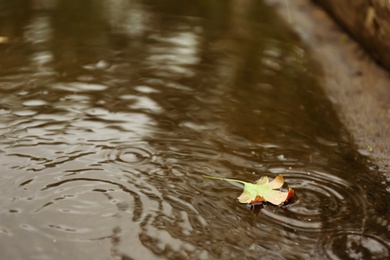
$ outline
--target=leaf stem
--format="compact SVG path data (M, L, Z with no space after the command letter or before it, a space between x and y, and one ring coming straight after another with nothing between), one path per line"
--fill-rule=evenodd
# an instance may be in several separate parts
M203 175L203 177L213 179L227 181L235 182L240 183L245 185L248 182L246 182L239 180L227 178L217 177L213 176Z

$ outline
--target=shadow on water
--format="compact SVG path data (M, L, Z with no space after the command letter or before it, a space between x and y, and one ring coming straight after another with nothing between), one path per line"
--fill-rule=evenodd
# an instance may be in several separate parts
M152 1L32 0L30 1L0 1L0 149L1 159L0 190L2 205L0 211L0 250L4 259L72 259L90 258L157 259L323 259L381 259L389 257L389 189L378 173L367 168L352 146L348 136L316 80L318 73L301 44L268 7L255 0L208 1L202 0L188 2L175 0ZM228 183L202 178L204 174L254 181L263 175L276 176L280 172L296 193L294 200L283 208L266 204L252 209L237 202L240 189Z

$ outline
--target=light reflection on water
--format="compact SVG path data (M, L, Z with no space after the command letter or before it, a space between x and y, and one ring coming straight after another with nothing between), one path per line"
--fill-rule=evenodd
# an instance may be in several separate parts
M0 35L10 38L7 43L0 43L0 116L0 146L1 164L0 187L2 202L0 213L0 250L4 258L102 258L125 257L137 259L175 258L214 259L253 258L266 257L270 259L293 258L379 258L389 256L388 194L374 173L368 173L349 143L348 138L315 80L315 73L303 49L290 33L276 20L272 11L257 1L194 1L190 3L174 0L158 1L60 1L40 0L21 6L17 2L0 5ZM290 204L284 207L265 205L251 209L236 202L241 189L228 183L204 179L201 174L215 175L253 181L264 174L275 176L280 173L284 175L288 184L296 190L296 196Z

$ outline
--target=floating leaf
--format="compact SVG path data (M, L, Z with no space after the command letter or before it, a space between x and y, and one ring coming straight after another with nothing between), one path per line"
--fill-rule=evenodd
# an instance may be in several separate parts
M239 180L233 179L216 177L212 176L208 176L204 175L204 177L214 179L235 182L240 183L244 185L244 190L242 194L238 197L239 203L244 203L253 204L263 202L269 202L275 205L281 205L285 202L289 200L294 194L294 190L290 188L286 191L281 191L280 189L284 183L284 179L282 175L279 175L270 182L267 176L261 178L258 182L254 184Z

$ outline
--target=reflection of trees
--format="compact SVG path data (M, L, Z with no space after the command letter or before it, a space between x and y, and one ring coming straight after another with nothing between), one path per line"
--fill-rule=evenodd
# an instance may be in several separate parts
M110 30L111 34L121 34L129 36L134 38L142 36L148 28L150 26L148 17L149 13L142 4L138 1L127 1L105 0L104 5L105 10L104 15L106 19L110 26Z
M210 123L228 126L228 130L254 140L274 139L294 133L302 136L320 132L322 127L315 123L314 117L327 115L306 111L304 107L313 105L304 88L311 88L313 81L305 76L305 58L302 50L290 41L291 35L284 35L281 24L271 23L273 14L263 12L264 6L257 1L213 1L203 0L186 2L173 0L151 1L82 1L74 0L64 1L34 0L23 6L19 0L9 3L5 28L26 41L31 51L27 61L24 56L18 60L31 66L35 72L34 77L46 75L52 77L55 70L63 82L69 82L87 79L91 82L109 85L111 93L101 92L91 95L92 107L100 100L105 100L104 105L110 110L119 111L128 109L130 99L118 99L119 95L135 95L134 86L143 84L159 90L159 94L148 94L165 114L154 115L157 122L163 117L176 125L184 122L201 126ZM307 122L303 126L296 122Z
M84 63L91 62L99 58L100 54L106 46L106 40L107 24L103 17L103 6L101 1L88 0L84 1L71 0L69 1L60 1L52 16L52 25L54 29L51 45L52 51L56 57L58 68L60 71L64 70L69 73L77 73L80 69L80 63Z
M29 18L31 11L31 7L30 3L23 0L16 0L12 1L0 1L0 35L5 35L11 38L15 41L22 33L23 27L26 22Z
M300 72L290 70L303 59L299 55L299 49L293 44L288 43L290 37L280 33L280 24L270 24L272 13L261 16L263 6L256 1L203 1L179 2L171 0L157 1L148 1L148 6L138 1L58 1L51 11L35 15L29 26L30 35L35 35L42 38L35 41L39 46L34 49L34 66L50 63L64 81L76 81L87 74L92 82L108 84L112 89L109 96L104 92L92 94L92 105L105 99L107 108L114 111L127 110L129 100L118 100L118 95L135 94L132 85L145 84L162 91L157 95L149 94L168 113L156 116L155 120L160 121L164 117L177 125L187 120L193 124L204 125L211 121L223 125L228 125L230 131L261 140L285 134L296 125L294 120L306 116L297 104L301 102L301 97L296 93L297 85L291 82L291 75L298 78ZM86 69L85 65L98 63L101 59L105 65L100 69ZM298 117L294 119L287 116L293 109ZM52 28L45 34L39 31L43 28ZM302 133L308 133L308 127L304 126ZM231 102L232 98L239 102Z
M19 44L23 41L23 28L26 24L31 14L31 6L28 2L21 0L17 0L13 1L0 1L0 36L7 37L8 43L4 45L0 44L0 73L5 71L10 67L17 65L23 64L24 53L17 50L15 50L11 55L10 50L14 45Z

